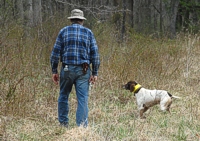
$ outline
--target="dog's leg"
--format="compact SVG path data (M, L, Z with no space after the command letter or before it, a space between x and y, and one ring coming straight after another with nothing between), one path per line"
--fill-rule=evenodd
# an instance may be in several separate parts
M141 119L145 119L147 117L143 116L144 110L145 109L141 109L140 112L140 117Z
M166 111L167 110L171 115L170 109L170 105L171 107L172 101L167 107Z
M144 106L144 112L142 113L144 113L149 109L144 103L143 108Z
M169 98L163 99L160 103L160 107L163 112L168 111L170 114L170 110L169 110L172 103L172 101L170 97Z
M143 115L148 109L149 108L144 105L146 104L143 105L144 109L141 109L140 112L140 117L141 119L145 119L146 117Z
M170 109L169 108L165 109L171 114Z

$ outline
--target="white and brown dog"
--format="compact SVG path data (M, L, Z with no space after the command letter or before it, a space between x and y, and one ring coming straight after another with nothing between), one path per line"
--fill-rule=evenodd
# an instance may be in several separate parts
M123 88L127 90L130 90L130 92L134 92L134 94L136 97L136 99L139 111L140 111L140 118L144 118L146 117L142 114L145 112L151 107L157 104L160 104L160 107L162 111L167 111L171 112L169 110L172 103L172 98L176 98L180 99L180 97L171 95L170 93L164 90L151 90L143 88L141 85L134 81L129 81L127 84L123 85Z

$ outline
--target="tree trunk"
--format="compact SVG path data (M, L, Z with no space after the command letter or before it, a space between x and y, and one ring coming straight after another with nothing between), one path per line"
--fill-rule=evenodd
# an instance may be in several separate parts
M42 22L41 9L41 0L34 0L33 3L33 25L35 26L41 23Z
M64 7L64 14L65 16L70 15L71 9L72 11L71 7L70 2L71 4L71 0L65 0Z
M164 28L164 33L167 33L165 34L169 36L167 37L174 38L176 34L176 22L177 14L178 10L179 0L171 0L169 1L163 1L162 13L163 17L163 24L162 24Z
M162 6L163 8L162 4L162 0L160 0L160 32L162 36L163 30L163 26L162 28L163 24L163 18L162 20L163 13Z
M133 13L132 11L133 15L133 27L136 31L140 31L140 25L139 27L140 23L140 10L139 12L140 6L140 1L138 0L134 0L133 5Z
M126 2L127 1L123 0L123 14L122 25L121 38L122 43L124 40L125 33L125 29L126 15Z
M170 29L170 37L173 38L176 36L176 19L178 10L179 0L172 0L171 3L171 14L170 18L171 16Z
M135 1L131 0L131 4L130 2L131 8L131 19L132 23L131 21L131 26L133 29L134 25L134 11L133 13L134 9L134 2Z
M16 5L17 11L16 9L17 13L17 18L18 18L22 21L24 21L24 12L23 1L21 0L16 0Z
M26 5L25 10L26 8L25 13L25 17L26 21L25 21L27 26L33 26L33 7L32 3L33 5L32 0L26 0Z

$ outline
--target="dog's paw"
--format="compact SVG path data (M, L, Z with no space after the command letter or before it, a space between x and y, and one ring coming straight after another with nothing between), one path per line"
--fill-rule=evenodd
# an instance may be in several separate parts
M146 118L145 116L143 116L139 118L143 119L147 119Z

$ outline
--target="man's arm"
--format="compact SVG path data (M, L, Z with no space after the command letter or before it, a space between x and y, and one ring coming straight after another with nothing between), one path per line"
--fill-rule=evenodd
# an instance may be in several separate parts
M50 59L52 71L52 78L54 83L57 84L58 84L59 80L59 77L57 69L58 67L59 60L61 56L60 57L60 52L63 44L62 35L62 29L59 33L53 48Z
M91 54L90 52L91 57L92 69L92 74L93 76L97 76L98 75L98 71L100 64L100 57L98 51L98 47L95 39L93 34L92 32L91 41Z

